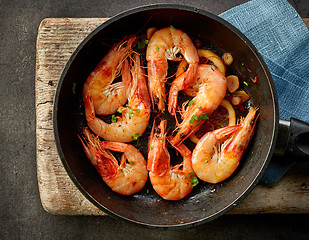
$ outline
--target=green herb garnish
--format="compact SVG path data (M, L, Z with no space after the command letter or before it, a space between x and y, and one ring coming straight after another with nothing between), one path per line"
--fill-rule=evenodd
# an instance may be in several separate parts
M134 114L132 109L128 104L127 106L129 110L129 117L132 118L130 117L134 116Z
M190 100L188 104L188 106L190 106L195 102L192 100Z
M149 150L153 150L154 146L149 146Z
M115 115L114 114L111 116L111 120L113 123L117 122L117 119Z
M243 81L244 85L248 86L248 83L245 81Z
M197 176L196 178L193 172L192 170L190 173L189 172L187 176L191 175L190 176L191 181L190 185L194 187L195 186L199 183Z
M139 134L140 133L136 133L135 135L130 138L133 140L138 140Z
M140 50L145 48L145 47L149 42L150 41L144 38L141 38L137 45L137 48Z
M72 91L75 96L76 94L76 84L77 83L73 82Z
M203 115L198 117L199 116L194 115L192 116L189 122L189 123L193 124L195 122L193 121L205 120L209 119L207 115L209 113L204 113Z

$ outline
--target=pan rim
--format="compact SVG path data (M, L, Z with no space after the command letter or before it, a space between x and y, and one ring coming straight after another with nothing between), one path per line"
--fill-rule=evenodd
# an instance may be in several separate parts
M56 145L58 153L63 165L74 184L87 199L102 211L113 217L142 226L150 228L158 228L179 229L197 226L213 220L221 216L229 211L241 202L255 187L263 175L271 159L275 146L278 132L279 116L278 99L275 85L270 72L264 60L256 48L246 36L236 28L228 22L212 13L191 6L178 4L164 4L153 4L141 6L124 11L107 20L95 29L81 42L73 53L63 69L60 79L57 85L56 92L54 96L53 113L53 126ZM65 77L74 60L78 54L89 41L98 33L107 26L126 16L141 12L148 10L157 10L159 9L167 9L184 10L203 15L216 21L233 31L251 50L254 54L263 68L264 74L268 80L269 88L271 92L274 109L273 117L274 117L273 129L270 146L265 158L263 166L258 173L256 173L255 179L248 185L247 189L243 191L237 199L221 210L205 218L189 223L168 225L150 224L137 221L119 215L111 211L102 205L97 201L84 189L75 176L69 166L65 158L61 145L58 129L57 118L58 116L57 111L60 93L61 88Z

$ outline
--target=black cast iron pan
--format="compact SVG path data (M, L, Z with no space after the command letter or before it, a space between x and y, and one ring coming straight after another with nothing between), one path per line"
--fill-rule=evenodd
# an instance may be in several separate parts
M163 227L176 228L193 226L210 221L227 212L245 198L258 182L266 168L274 149L279 122L277 97L273 81L265 63L256 49L247 38L231 25L217 16L201 10L185 6L165 5L155 5L138 8L117 15L101 25L82 42L73 54L67 64L60 79L55 96L53 117L55 138L60 157L70 177L82 193L97 207L112 216L127 220L147 227ZM233 65L229 69L229 74L236 74L243 80L258 76L258 84L251 84L245 89L251 94L251 100L249 104L259 107L260 115L255 134L238 168L230 178L219 184L211 184L201 183L185 198L179 201L165 201L155 193L149 181L141 192L129 197L119 195L110 190L85 155L78 136L81 132L81 127L86 124L82 99L82 88L87 77L115 42L129 35L145 31L149 27L163 28L170 25L183 30L191 37L203 41L206 47L210 48L220 55L225 52L231 53L235 59ZM140 147L146 158L147 144L147 134Z

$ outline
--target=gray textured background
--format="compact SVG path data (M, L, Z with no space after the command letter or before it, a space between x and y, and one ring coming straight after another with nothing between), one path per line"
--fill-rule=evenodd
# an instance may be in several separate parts
M26 1L0 0L0 124L0 239L126 239L188 239L309 239L308 223L303 220L308 219L308 215L260 215L238 216L224 216L214 221L192 229L177 231L165 231L145 229L110 217L70 216L56 216L46 213L41 206L38 189L36 171L35 116L35 48L38 28L41 20L47 17L110 17L125 10L145 4L163 2L188 4L218 14L246 1L242 0L213 0L183 1L111 0L75 0L69 0L55 1L51 0L37 1L32 0ZM303 18L309 17L309 0L291 0L289 1Z

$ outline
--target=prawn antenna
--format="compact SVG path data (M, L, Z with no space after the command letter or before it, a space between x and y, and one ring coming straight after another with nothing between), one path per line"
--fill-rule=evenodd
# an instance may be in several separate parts
M151 20L155 15L159 15L161 13L154 13L156 14L152 14L143 26L137 30L136 35L140 34L140 33L146 26Z

